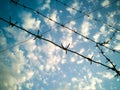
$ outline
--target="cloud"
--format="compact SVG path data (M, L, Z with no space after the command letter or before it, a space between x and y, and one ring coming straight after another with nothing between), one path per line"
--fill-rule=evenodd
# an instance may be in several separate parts
M27 73L26 70L25 66L27 66L27 60L25 55L25 51L20 48L21 45L18 45L19 46L16 46L7 50L6 54L2 55L0 62L0 69L1 67L0 72L1 72L0 79L0 87L4 90L15 90L19 89L20 90L22 89L21 85L33 77L33 71L29 70ZM8 27L4 27L4 28L6 32L6 36L7 34L9 38L10 37L12 36L12 38L16 41L13 41L13 46L16 42L17 44L22 38L22 40L26 40L29 36L26 38L26 36L27 34L22 32L22 31L19 30L13 27L14 28ZM8 43L7 40L8 38L3 35L3 37L1 38L3 42L3 44L0 44L1 45L3 46L4 44L5 46L9 45L9 41ZM26 50L32 51L30 50L34 47L27 47L27 48ZM30 42L29 44L33 41L28 41ZM23 47L25 45L23 44L22 44ZM10 34L12 35L8 35L8 33ZM1 53L0 55L1 57Z
M66 45L70 44L69 48L74 48L74 46L80 41L78 39L74 40L73 39L73 32L63 27L60 29L62 33L62 36L60 40L63 44L63 46L68 46ZM69 23L65 25L71 29L76 30L75 26L76 24L76 22L74 21L72 21Z
M26 74L26 78L27 80L31 79L34 74L34 72L32 71L27 71Z
M73 77L75 76L71 77L70 81L71 79L71 81L66 82L68 81L64 81L64 82L60 84L60 88L59 86L57 90L71 90L69 89L76 90L98 90L96 89L104 90L103 86L102 88L102 82L104 82L100 79L94 76L93 75L91 71L87 70L84 71L87 71L87 74L82 77L83 78L77 77Z
M75 15L77 12L78 11L71 9L74 8L78 10L79 10L81 5L79 5L79 4L76 0L74 3L73 2L71 6L66 8L67 12L68 10L71 15ZM73 8L70 8L71 7Z
M25 63L25 58L23 54L23 50L22 52L18 47L15 47L14 52L7 52L7 56L6 54L5 59L2 58L0 64L0 69L1 67L0 72L1 72L0 79L0 87L4 90L16 90L17 88L18 85L19 87L19 88L22 86L20 85L26 81L26 77L25 74L22 73L22 72L24 68L24 66L26 62ZM9 62L5 64L6 59L8 59L7 62Z
M77 82L79 80L75 77L74 77L70 79L72 80L70 81L74 82Z
M101 34L104 34L102 35L107 36L108 32L107 33L105 25L102 25L101 29L100 27Z
M105 7L103 6L110 7L105 5L111 4L110 3L110 1L109 0L105 0L101 3L101 6Z
M31 90L34 84L32 83L26 83L26 88L29 88L27 89Z
M85 36L89 36L91 27L91 24L87 21L83 21L81 28L81 34Z
M76 61L76 57L74 56L73 57L72 56L70 60L72 63Z
M117 34L116 37L117 40L120 40L120 34Z
M40 65L39 68L42 72L44 69L44 65Z
M41 8L41 10L50 9L50 4L51 0L46 0L46 2Z
M31 13L25 12L22 14L23 26L24 28L28 30L30 29L35 30L37 29L38 30L40 26L41 21L34 18L33 18Z
M93 37L96 42L98 42L99 41L100 33L96 33Z
M44 19L47 25L50 26L52 29L56 31L56 23L55 22L59 22L58 12L55 10L53 11L54 12L48 15L47 15L48 17L51 18L53 21L52 21L46 18ZM52 22L55 21L55 22Z
M97 15L99 19L100 17L101 19L102 15L99 11Z
M27 53L32 52L36 49L36 45L35 42L37 42L33 39L32 39L27 42L26 43L26 44L24 45L25 49L29 52Z
M113 26L116 24L116 23L114 19L115 15L117 15L116 11L112 11L114 12L109 12L107 16L106 15L107 21L107 23Z
M116 45L114 47L115 50L120 50L120 43L116 43Z
M98 74L102 76L103 78L112 79L114 77L113 73L109 72L99 72Z
M82 64L83 62L83 60L79 60L78 62L77 60L77 64Z
M94 5L98 3L98 0L87 0L88 3L93 3Z
M60 63L61 57L60 56L60 52L59 54L60 49L59 48L54 46L53 44L46 42L40 46L39 51L40 53L37 55L40 55L42 53L40 52L44 53L45 57L43 59L45 60L45 64L44 62L42 66L42 63L39 67L40 71L43 71L44 70L49 72L50 71L54 72L55 71L60 69L59 65ZM49 35L49 39L52 40L52 39Z

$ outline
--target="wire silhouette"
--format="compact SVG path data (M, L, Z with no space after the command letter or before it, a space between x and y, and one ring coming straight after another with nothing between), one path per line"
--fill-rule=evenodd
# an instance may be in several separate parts
M22 7L25 9L26 9L30 10L39 15L40 15L45 18L57 24L58 25L59 25L64 28L70 31L71 31L76 34L79 35L84 38L90 41L96 43L94 44L99 44L99 45L104 47L114 52L116 52L120 54L120 52L112 48L108 47L104 45L104 41L103 43L97 42L92 39L91 39L88 37L83 35L75 30L72 29L68 27L63 24L61 24L61 23L56 21L51 18L50 18L37 10L34 9L30 7L20 3L14 0L11 0L12 3L13 1L13 3Z
M116 77L120 76L119 75L118 73L120 73L120 71L116 71L117 69L116 70L116 65L114 64L113 63L110 59L110 58L107 57L104 52L100 47L101 46L97 45L95 46L98 47L99 51L100 49L100 52L105 59L107 60L106 63L108 63L108 61L111 65L113 70L114 69L117 73L115 76ZM109 69L109 68L108 67L108 69Z
M89 12L87 13L86 11L87 14L91 14L101 9L104 9L104 7L114 4L117 0L114 1L110 3L105 5L106 6L100 7ZM70 22L71 20L75 20L80 18L84 16L84 14L83 14L79 16L70 20L63 24L66 24ZM58 2L60 1L56 0L54 1L58 1Z
M24 31L33 36L39 39L50 43L56 46L57 47L62 48L60 49L67 51L65 52L70 52L79 56L87 60L91 63L91 62L94 63L98 64L111 70L115 72L116 74L116 76L120 76L120 71L116 69L115 65L114 67L111 67L100 62L93 60L93 59L83 55L75 51L69 49L69 43L67 47L65 47L61 44L62 45L56 44L56 43L52 41L42 37L41 35L37 35L31 32L20 26L18 26L18 25L11 22L1 17L0 16L0 20L2 20L2 21L7 23L10 24L11 23L14 27L19 28L19 29ZM110 59L110 61L111 61L111 60Z
M26 39L17 43L13 45L9 46L6 48L2 50L0 50L0 53L2 53L10 49L11 48L13 48L27 42L32 39L34 38L28 38L30 39ZM48 32L51 30L44 32L41 34L42 36ZM34 41L36 38L35 36Z
M112 2L107 4L102 7L100 7L89 12L86 12L87 15L91 14L99 10L104 8L105 7L111 5L116 3L114 2L118 1L116 0ZM102 42L103 44L107 44L114 38L116 33L118 32L116 30L114 33L113 31L113 35L109 38L109 40ZM81 15L70 20L65 23L64 24L64 25L71 22L71 20L75 20L80 18L86 15L84 14ZM59 0L54 0L57 1L59 2ZM57 29L59 27L58 25ZM60 0L60 2L61 2L61 1Z
M111 28L117 31L120 31L120 30L109 24L105 23L101 20L98 19L90 16L89 13L86 13L81 10L78 10L73 7L72 7L65 3L61 1L57 0L55 0L65 6L70 8L86 16L94 20L95 21L99 22L103 24L104 24L110 28ZM118 0L114 1L116 2Z
M107 4L102 7L100 7L89 12L85 12L88 14L91 14L99 10L104 8L105 7L111 5L116 3L114 2L118 1L116 0L112 2ZM85 15L83 14L70 20L62 24L66 25L66 24L71 22L71 20L76 20L81 18ZM110 42L113 38L117 32L116 30L114 33L113 31L113 36L111 37L110 38L107 42L106 40L105 43L108 42ZM56 28L60 27L61 26L57 26ZM58 0L56 0L54 0L56 1ZM60 1L58 1L58 2L59 2ZM104 43L104 42L103 41L103 43Z

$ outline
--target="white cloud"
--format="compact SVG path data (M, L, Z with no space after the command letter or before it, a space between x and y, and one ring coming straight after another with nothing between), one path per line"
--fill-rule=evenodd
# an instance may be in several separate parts
M98 14L97 14L100 19L102 16L102 15L99 11Z
M29 90L31 89L34 84L32 83L27 83L26 86Z
M36 48L35 40L32 39L27 42L26 43L24 46L27 51L30 52L34 51Z
M114 16L117 15L116 11L112 11L114 12L109 12L107 16L106 17L107 19L107 23L113 26L116 24L115 19L114 21Z
M40 65L39 68L42 72L44 69L44 65Z
M89 3L93 3L94 5L99 2L98 1L98 0L87 0Z
M74 77L70 80L73 82L77 82L79 80L75 77Z
M75 57L71 57L70 61L73 62L77 61L76 60L76 57L74 56Z
M100 27L101 35L102 33L105 37L108 33L106 30L106 29L105 25L102 25L101 29Z
M114 76L114 74L109 72L99 72L98 74L105 78L110 79L112 79Z
M5 30L10 34L7 36L14 39L15 37L17 39L19 37L16 37L20 35L18 35L19 33L18 32L20 31L18 31L13 27L14 28L10 27L4 27ZM21 38L22 38L22 37L21 36Z
M102 85L101 87L102 80L98 78L94 77L92 77L90 81L90 84L85 86L84 89L87 90L96 90L96 84L98 84L99 88L102 90Z
M33 52L30 53L30 51L27 56L27 58L29 58L31 60L37 60L37 58Z
M52 12L49 16L48 14L47 16L52 19L53 21L49 20L50 19L45 18L45 20L46 24L52 28L52 29L56 31L57 29L56 30L56 26L55 22L52 22L54 21L58 22L59 22L58 12L55 10L54 9L53 14Z
M77 64L82 64L83 62L83 60L79 60L78 62L77 60Z
M41 8L41 10L50 9L50 4L51 0L46 0L46 4L44 4Z
M120 40L120 34L117 34L116 37L117 40Z
M88 69L84 71L88 72L87 73L87 75L84 75L83 78L78 77L74 77L74 75L71 79L70 78L71 82L68 81L67 83L67 81L63 82L60 83L60 87L57 88L57 90L71 90L69 89L76 90L84 90L82 89L87 90L96 90L98 87L100 90L104 90L104 88L102 86L102 80L98 78L93 76L91 71L88 70Z
M27 70L23 67L26 65L27 67L27 60L25 56L24 55L25 52L22 50L20 48L21 45L17 46L14 46L16 47L10 49L13 51L11 51L8 49L4 57L4 54L2 59L1 57L0 60L1 58L0 67L1 68L0 71L1 72L0 79L0 87L4 90L15 90L19 89L20 90L22 89L21 84L25 82L27 80L31 79L33 75L32 74L33 72L29 70L29 72L27 73L24 71ZM26 37L27 34L21 31L18 31L18 28L16 31L16 28L12 27L14 28L8 27L3 28L10 34L11 34L12 38L15 39L16 42L13 42L13 45L18 42L22 40L26 40L28 37L29 39L29 35L27 38ZM23 46L27 45L25 49L28 51L32 52L35 48L32 48L35 46L32 44L36 44L34 42L30 40L28 43L27 41L25 45L23 44L22 44ZM2 45L5 44L6 44L5 47L8 44L5 37L3 38L5 39ZM30 45L31 44L34 46L29 47Z
M37 29L38 30L40 26L41 21L34 18L33 18L31 13L25 12L22 14L23 26L24 28L28 30L30 29L35 30Z
M24 66L26 62L25 63L25 58L23 54L23 51L21 50L17 47L15 47L14 52L7 52L7 56L6 54L5 58L8 58L8 63L6 64L4 64L5 60L5 59L2 58L2 60L1 58L2 62L0 62L0 69L1 67L0 72L1 72L0 79L0 87L4 90L17 90L17 86L19 86L19 88L21 88L21 84L25 82L26 80L26 75L23 73L22 72L24 68ZM12 63L9 63L10 61Z
M61 86L56 90L71 90L69 89L74 90L97 90L99 87L100 90L104 90L104 88L102 86L102 80L98 78L93 76L92 74L93 73L88 70L85 71L87 71L87 75L84 75L83 78L76 77L72 77L71 80L71 82L65 82L61 83Z
M90 32L89 32L91 28L91 24L89 22L85 21L84 21L81 27L81 34L85 36L89 36Z
M70 44L69 48L73 48L79 41L80 40L74 40L73 42L73 35L72 37L73 33L73 32L69 30L62 27L61 30L62 34L63 34L61 38L61 42L63 43L63 46L68 46L66 45ZM70 23L66 24L66 26L72 29L76 30L76 28L74 27L76 23L75 21L71 21Z
M72 29L76 30L74 27L76 23L75 21L71 21L67 24L66 25L66 26ZM72 32L68 30L66 30L69 32Z
M93 37L96 42L98 42L99 41L100 33L96 33Z
M34 74L34 72L32 71L27 71L26 74L26 79L28 80L32 78Z
M40 46L40 49L38 50L46 55L47 56L43 58L47 61L44 63L44 66L42 65L41 64L39 68L42 72L43 68L44 70L49 72L50 71L55 72L53 71L60 70L60 68L58 64L60 63L61 58L59 54L60 49L59 48L54 46L53 44L47 42Z
M81 49L80 49L79 53L81 54L86 50L83 48Z
M103 6L110 7L105 5L107 5L111 2L109 0L105 0L101 3L101 6L105 7Z
M70 6L72 7L78 10L79 10L80 6L78 2L76 1ZM74 15L78 12L77 11L72 9L73 8L67 7L66 10L69 11L70 14Z
M60 62L60 57L58 55L54 56L56 55L51 55L50 57L49 55L47 62L46 61L46 66L45 67L46 71L52 71L53 72L60 69L58 65Z
M114 47L115 50L120 50L120 43L116 43L116 45Z

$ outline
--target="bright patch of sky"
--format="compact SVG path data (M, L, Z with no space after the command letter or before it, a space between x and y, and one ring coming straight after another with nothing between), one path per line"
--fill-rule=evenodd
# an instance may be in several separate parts
M120 87L120 77L115 78L115 72L104 67L93 63L92 64L87 60L73 53L64 51L58 47L48 42L39 39L35 39L35 37L15 27L12 27L8 24L0 20L0 90L118 90ZM96 42L101 42L110 41L104 45L110 48L114 48L115 50L120 51L120 31L116 31L112 27L108 27L105 23L114 27L120 30L120 0L31 0L33 1L25 0L13 0L28 6L39 12L52 19L52 21L49 19L39 15L33 11L29 10L25 7L23 8L18 5L14 5L10 0L0 0L0 17L4 18L9 21L9 17L11 16L11 22L16 22L17 20L17 25L22 27L35 34L39 33L43 37L65 47L69 45L68 49L73 50L96 61L98 61L109 66L111 65L109 63L105 63L106 60L101 54L95 43L83 37L83 36L88 37ZM119 57L120 59L120 54L107 49L105 47L99 46L104 50L105 54L110 58L113 63L117 64L117 69L120 69L120 64ZM74 33L79 32L81 36ZM89 14L90 16L86 16L83 14ZM66 3L64 5L59 2L61 2ZM75 10L83 11L81 13ZM96 19L96 22L94 18L98 18L98 22ZM71 7L65 6L66 4ZM59 24L64 25L61 27ZM73 30L74 32L71 31L69 29ZM54 23L57 22L58 24Z

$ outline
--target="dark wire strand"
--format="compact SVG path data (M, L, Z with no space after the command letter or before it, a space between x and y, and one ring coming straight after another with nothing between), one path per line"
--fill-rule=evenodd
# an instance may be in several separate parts
M76 34L81 36L86 39L95 43L96 44L98 44L112 51L116 52L120 54L120 52L112 48L108 47L103 44L99 42L93 41L95 40L88 38L90 37L87 37L76 31L68 27L63 24L61 24L61 23L54 20L45 15L37 10L34 10L34 9L30 7L25 5L18 2L16 2L13 0L11 0L13 3L22 7L30 10L34 12L35 13L36 13L49 20L55 23L68 30L71 31ZM13 26L13 22L12 25L11 23L9 23Z
M0 54L3 53L8 50L15 47L27 42L32 39L34 38L28 38L30 39L26 39L22 41L16 43L16 44L9 46L6 48L2 50L0 50ZM41 35L43 35L49 32L50 30L47 31L42 33Z
M57 0L55 0L65 6L70 8L86 16L89 18L91 18L93 20L103 24L110 28L111 28L117 31L120 31L120 30L111 25L104 22L103 21L96 18L91 17L90 15L80 10L78 10L73 7L72 7L65 3L61 1ZM116 1L117 1L118 0L116 0Z
M100 7L91 11L87 13L88 15L93 13L101 9L104 9L104 7L114 4L117 0L114 1L102 7ZM70 20L63 24L66 24L70 22L71 20L75 20L79 19L85 15L83 14ZM56 1L57 1L58 0L56 0Z
M0 20L1 20L9 24L11 24L15 27L20 29L20 30L24 31L29 34L39 39L50 43L56 46L57 47L58 47L63 50L67 52L68 51L81 57L87 60L91 63L92 62L96 64L98 64L102 66L110 69L115 72L117 76L120 76L120 71L115 68L116 67L111 67L100 62L93 60L93 59L79 53L75 51L68 49L68 47L65 48L63 45L56 44L56 43L48 39L44 38L39 35L37 35L29 31L24 28L13 23L9 21L8 21L5 19L1 17L0 16ZM68 44L68 46L69 46L69 45ZM67 54L67 53L66 52L66 54Z

